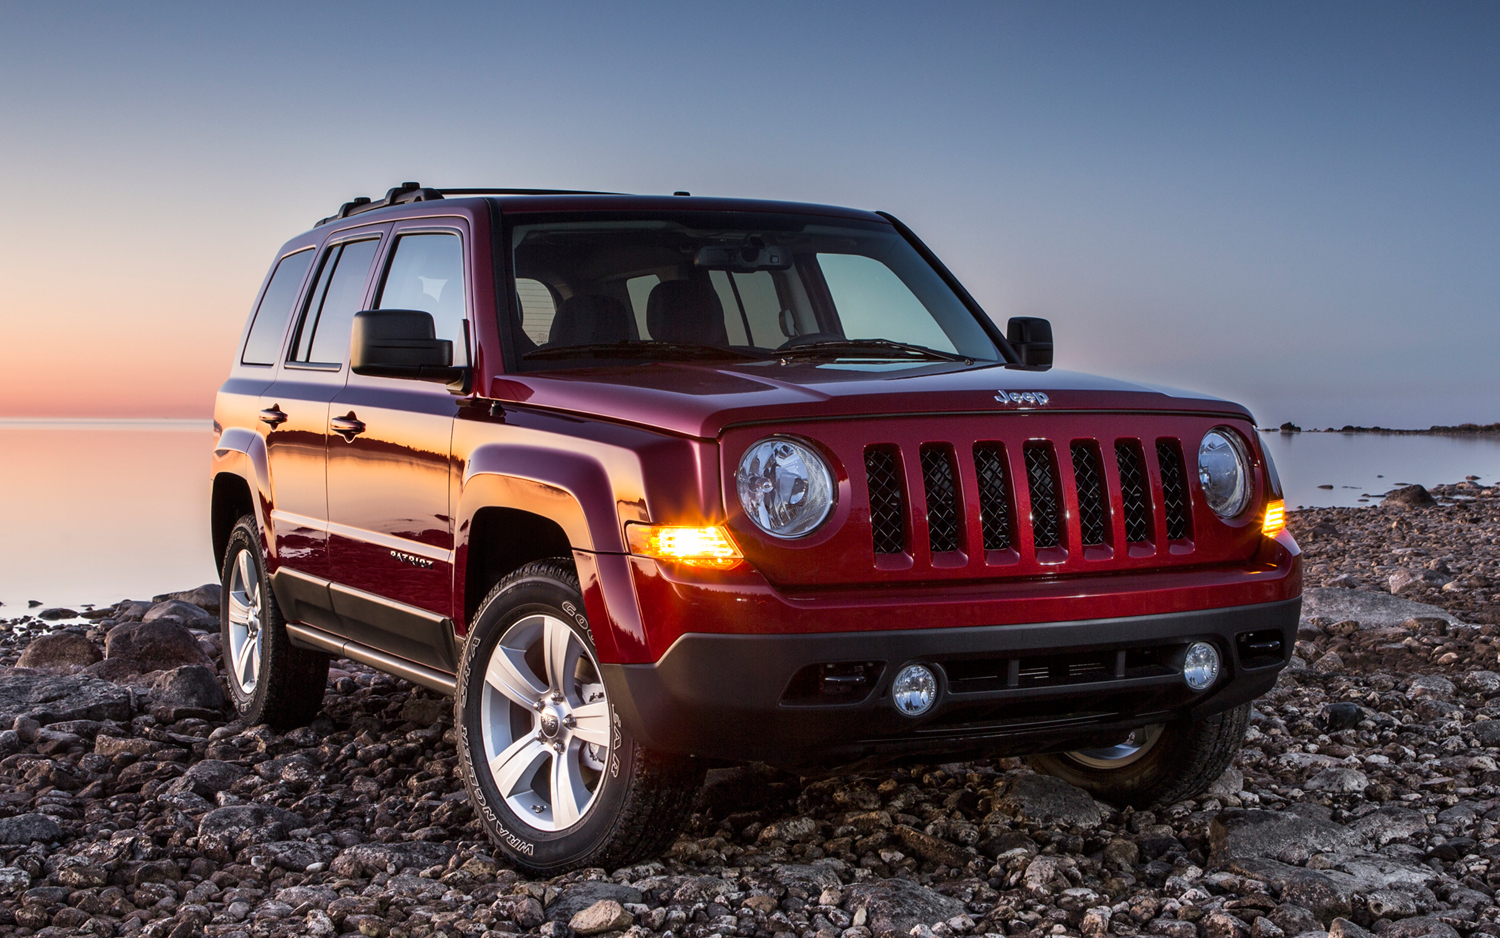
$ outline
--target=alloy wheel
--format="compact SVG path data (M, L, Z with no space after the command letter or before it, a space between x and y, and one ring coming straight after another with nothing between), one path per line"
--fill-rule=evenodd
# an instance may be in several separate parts
M1135 728L1121 743L1111 746L1068 752L1068 756L1078 763L1096 769L1118 769L1132 764L1145 756L1159 739L1164 728L1163 723Z
M254 693L258 681L262 658L262 630L263 602L261 581L248 550L240 550L231 570L228 598L228 647L226 651L226 668L240 693L247 697Z
M480 705L480 726L484 749L483 761L502 797L517 817L540 832L562 831L578 823L592 806L602 785L611 740L608 701L596 658L569 625L555 616L540 614L519 619L504 632L487 661Z

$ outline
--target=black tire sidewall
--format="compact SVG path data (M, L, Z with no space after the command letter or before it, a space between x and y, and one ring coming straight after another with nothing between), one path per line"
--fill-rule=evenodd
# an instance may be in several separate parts
M600 790L581 821L565 831L541 832L525 824L501 797L487 766L474 763L484 752L480 712L485 670L492 650L512 624L535 613L553 616L568 624L597 658L583 611L583 599L575 584L525 567L482 605L469 632L459 673L455 711L458 720L460 766L476 812L494 840L520 864L538 871L570 868L607 848L614 832L615 820L626 804L638 749L623 729L611 703L612 740Z
M231 532L221 573L221 652L230 698L238 714L245 716L263 711L270 681L268 672L272 664L269 643L273 602L260 535L252 519L242 518ZM262 597L258 640L261 644L261 672L258 676L254 691L246 696L233 673L234 663L230 654L229 615L229 596L233 569L240 552L250 552Z

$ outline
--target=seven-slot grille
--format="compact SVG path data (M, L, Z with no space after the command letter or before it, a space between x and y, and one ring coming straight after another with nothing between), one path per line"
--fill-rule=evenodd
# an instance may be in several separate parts
M979 442L969 454L942 442L920 445L921 492L908 492L901 468L900 448L891 444L870 445L864 453L875 554L901 554L908 551L906 512L913 503L926 514L928 548L934 554L965 549L960 459L971 458L979 501L978 512L984 551L1005 551L1014 546L1013 518L1017 509L1029 516L1034 550L1067 547L1066 504L1056 445L1048 440L1030 440L1021 445L1021 467L1026 475L1024 486L1017 486L1011 476L1004 446L997 442ZM1099 440L1073 440L1068 445L1081 546L1108 545L1112 539L1112 516L1117 511L1122 518L1126 542L1146 545L1154 541L1152 493L1145 453L1154 453L1161 482L1162 516L1169 541L1192 537L1191 511L1180 442L1163 438L1148 446L1136 439L1120 439L1113 444L1118 483L1107 479Z

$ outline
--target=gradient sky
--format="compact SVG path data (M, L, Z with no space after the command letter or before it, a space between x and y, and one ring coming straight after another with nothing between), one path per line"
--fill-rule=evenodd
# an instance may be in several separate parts
M363 4L0 4L0 358L0 416L207 416L253 297L277 247L349 198L413 179L429 185L527 186L727 195L827 202L892 211L920 232L996 319L1037 314L1054 320L1060 366L1200 389L1248 403L1262 423L1422 425L1500 419L1500 3L1213 4L1025 3L944 4Z

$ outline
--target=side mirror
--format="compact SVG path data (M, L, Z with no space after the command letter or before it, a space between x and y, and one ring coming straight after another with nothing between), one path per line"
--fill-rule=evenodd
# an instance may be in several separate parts
M1053 338L1051 325L1047 319L1027 317L1015 317L1008 320L1007 339L1021 359L1020 364L1025 367L1043 370L1050 368L1053 362Z
M359 311L354 317L351 336L351 370L358 375L425 380L451 384L466 380L468 368L453 365L452 341L436 338L433 317L425 311L397 309Z

